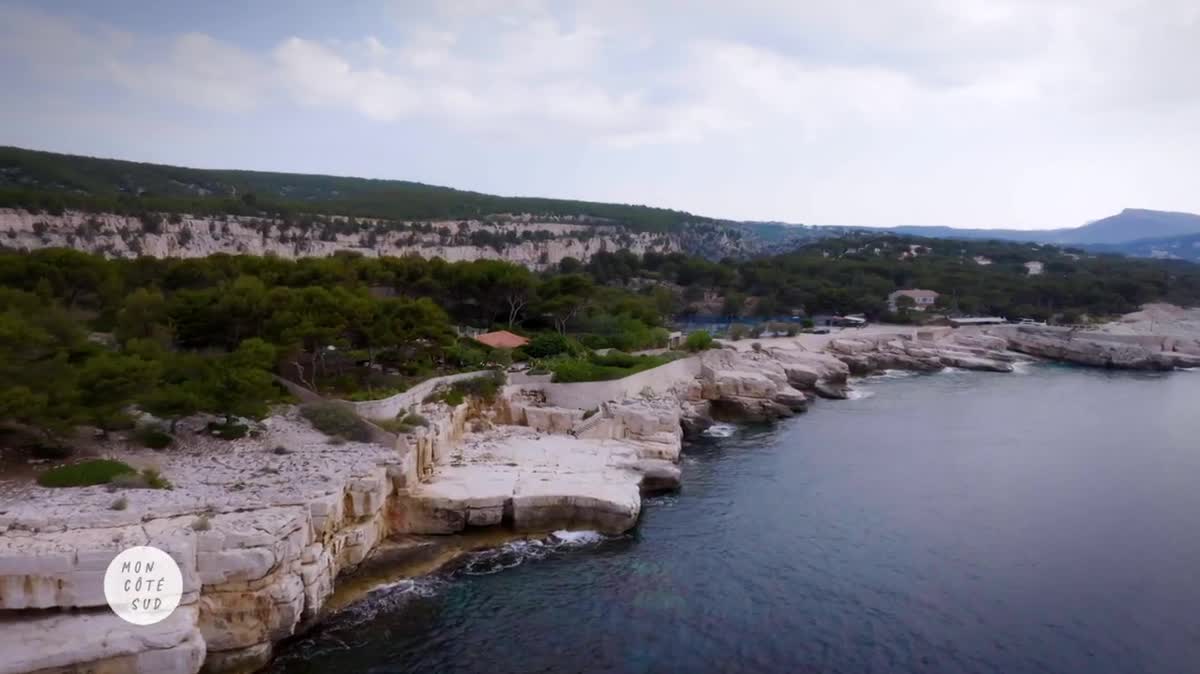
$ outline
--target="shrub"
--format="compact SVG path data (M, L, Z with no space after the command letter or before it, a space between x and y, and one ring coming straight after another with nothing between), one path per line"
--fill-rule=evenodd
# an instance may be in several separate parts
M402 411L394 419L386 420L379 420L375 422L379 426L384 429L397 434L409 433L417 427L426 427L430 424L427 419L421 415L413 412L406 413Z
M618 352L614 352L603 356L593 354L587 358L560 358L546 363L554 374L553 382L562 383L600 381L619 379L667 363L676 358L678 354L667 354L652 356L635 356Z
M171 489L172 485L155 469L146 469L138 473L124 473L114 476L109 482L110 490L121 489Z
M248 434L249 430L247 426L236 422L228 421L230 422L210 422L206 428L210 434L224 440L235 440L244 437Z
M523 347L526 354L532 358L546 358L570 352L571 348L570 340L564 335L554 332L537 334L528 344Z
M316 428L327 436L365 442L370 440L370 430L366 423L357 415L351 407L343 403L329 402L306 404L300 408L301 414Z
M684 347L689 351L696 352L708 349L713 346L713 337L707 331L701 330L688 334Z
M630 368L636 366L639 362L639 357L620 351L613 350L605 354L594 354L589 357L590 361L598 365L626 368Z
M811 329L815 327L814 321L810 318L804 318L801 324L802 328L807 329Z
M110 507L111 510L122 511L126 509L128 505L128 501L126 497L123 496L113 501Z
M191 528L195 531L199 532L203 531L207 531L211 529L211 524L209 516L206 514L202 514L195 519L191 525Z
M73 450L70 446L37 442L30 446L30 453L36 458L50 460L61 460L69 457L73 454Z
M54 488L91 486L110 483L118 475L136 474L136 470L124 462L107 459L96 459L50 469L38 476L37 481L41 486Z
M749 334L749 330L747 326L740 324L736 324L730 327L730 338L735 341L741 340Z
M161 450L170 446L173 441L173 437L160 428L151 426L147 426L138 429L135 435L135 439L145 447L157 450Z
M147 468L143 470L141 474L147 484L148 488L155 489L172 489L171 483L156 470Z

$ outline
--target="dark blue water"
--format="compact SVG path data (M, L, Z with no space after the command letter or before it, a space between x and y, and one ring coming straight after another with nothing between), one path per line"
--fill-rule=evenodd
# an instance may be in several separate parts
M488 672L793 672L1200 673L1200 372L1137 376L1040 365L1025 375L957 373L867 381L863 400L818 403L806 416L688 447L681 494L652 500L633 534L589 545L516 549L472 565L474 572L397 587L290 647L274 667L277 672Z

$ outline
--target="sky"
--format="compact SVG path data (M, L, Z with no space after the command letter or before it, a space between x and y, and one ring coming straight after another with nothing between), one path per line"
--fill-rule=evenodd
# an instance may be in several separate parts
M1074 226L1132 207L1200 212L1200 4L1194 0L739 0L602 0L272 1L0 1L0 145L209 168L235 168L402 179L499 194L588 199L669 207L713 217L834 225L933 225L1027 229Z

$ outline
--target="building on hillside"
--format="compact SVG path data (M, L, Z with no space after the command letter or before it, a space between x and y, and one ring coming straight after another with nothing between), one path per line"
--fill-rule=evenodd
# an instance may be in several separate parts
M474 336L474 340L492 348L499 348L514 349L525 345L529 343L529 339L505 330L485 333Z
M914 309L920 311L924 311L934 305L940 293L931 290L917 289L905 289L892 292L888 297L888 307L893 312L897 310L897 300L901 297L908 297L912 299L914 303Z
M1027 275L1031 276L1043 274L1044 270L1044 264L1039 261L1029 261L1023 264L1027 271Z

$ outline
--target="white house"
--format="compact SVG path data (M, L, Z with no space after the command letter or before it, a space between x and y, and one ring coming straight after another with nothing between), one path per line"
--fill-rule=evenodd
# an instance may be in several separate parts
M919 311L924 311L934 305L940 293L931 290L917 289L905 289L892 292L888 297L888 303L889 309L893 312L897 310L897 299L902 296L911 298L914 303L914 308Z
M1031 276L1043 274L1044 269L1044 264L1039 261L1029 261L1023 264L1027 271L1027 275Z

